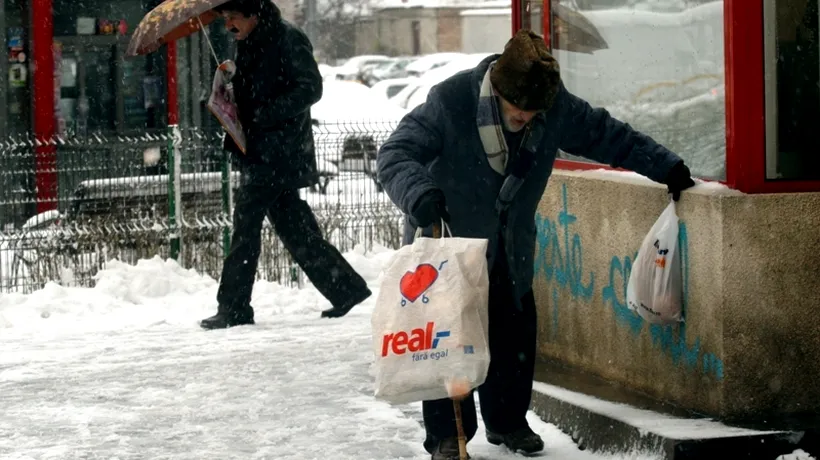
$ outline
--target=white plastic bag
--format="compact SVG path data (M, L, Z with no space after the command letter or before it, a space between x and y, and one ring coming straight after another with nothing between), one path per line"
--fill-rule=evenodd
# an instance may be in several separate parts
M627 302L630 309L636 312L647 321L654 324L668 324L682 321L683 286L680 253L678 245L679 219L676 213L674 201L670 201L643 241L633 265L627 288Z
M485 382L490 361L488 334L488 306L489 280L486 253L488 243L487 239L457 238L434 238L420 237L418 231L414 242L399 249L390 265L385 270L372 318L372 332L376 374L375 397L395 404L449 398L448 387L454 380L473 389Z

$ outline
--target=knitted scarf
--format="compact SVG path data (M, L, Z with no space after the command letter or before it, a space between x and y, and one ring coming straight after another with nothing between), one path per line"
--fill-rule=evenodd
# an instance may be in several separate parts
M477 106L477 122L479 135L490 165L498 174L505 175L508 158L508 147L504 137L502 121L497 98L494 93L490 79L490 73L495 63L491 63L482 81Z
M477 124L479 135L489 163L494 171L505 177L496 204L497 211L502 212L509 208L516 193L523 183L531 165L520 164L516 167L512 167L509 176L507 172L507 166L509 159L509 151L504 134L498 99L494 93L490 79L490 73L495 63L491 63L482 81L477 106ZM526 149L532 156L537 150L544 133L543 120L536 116L526 129L522 142L521 149Z

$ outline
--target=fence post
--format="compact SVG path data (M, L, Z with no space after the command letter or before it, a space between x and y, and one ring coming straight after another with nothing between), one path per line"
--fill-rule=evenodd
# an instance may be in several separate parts
M172 124L168 126L168 166L169 170L168 185L169 209L169 223L170 257L178 261L182 246L181 233L178 222L181 218L181 192L180 188L181 176L181 156L177 148L181 143L181 133L178 125Z
M222 204L222 210L229 220L232 218L231 208L232 200L231 172L230 155L227 150L222 149L222 166L221 170L222 176L221 186ZM222 237L223 243L223 257L227 257L231 242L231 230L230 226L226 224L223 228L223 233Z

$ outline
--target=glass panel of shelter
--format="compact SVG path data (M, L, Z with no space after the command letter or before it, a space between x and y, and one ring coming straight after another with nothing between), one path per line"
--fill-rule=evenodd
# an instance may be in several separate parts
M724 180L726 142L725 113L723 0L689 0L673 2L637 2L633 0L552 0L550 22L553 53L561 67L562 79L569 91L589 102L592 106L605 108L611 115L647 135L681 156L697 177ZM588 162L592 161L559 151L559 158Z
M29 14L29 6L25 0L0 0L0 5L2 16L2 29L6 56L0 68L4 77L0 81L4 83L2 102L3 111L0 123L0 134L16 136L27 135L31 133L31 100L30 41L30 30L27 18Z
M66 131L82 135L90 133L123 133L155 128L164 129L165 119L164 83L165 79L164 54L162 50L147 56L125 57L125 51L132 34L142 17L162 0L121 0L114 2L103 0L53 0L54 33L55 41L63 45L63 58L66 68L76 64L78 76L75 85L62 85L60 116L66 116Z
M104 36L64 36L55 38L55 47L62 50L60 62L56 64L61 75L61 99L58 126L64 126L63 134L70 135L86 136L90 133L123 133L161 126L161 120L164 116L163 77L148 69L148 57L124 58L128 37Z
M820 138L816 134L820 113L820 61L818 0L764 0L764 55L766 83L766 179L805 180L820 180Z

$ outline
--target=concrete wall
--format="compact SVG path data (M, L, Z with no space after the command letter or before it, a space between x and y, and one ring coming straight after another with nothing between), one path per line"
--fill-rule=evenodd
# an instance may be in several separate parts
M686 324L664 327L649 325L626 307L626 286L640 242L669 201L664 186L621 173L615 181L610 173L556 171L538 209L535 289L539 310L539 349L540 357L571 365L680 406L729 419L755 417L820 410L820 328L815 318L820 303L817 258L820 248L820 194L746 196L725 189L687 192L679 204Z
M381 51L379 47L378 22L372 17L360 18L355 24L355 50L354 55L365 55L380 54Z
M820 306L820 269L817 256L820 251L820 194L791 194L729 200L724 204L723 273L724 303L722 308L725 362L728 376L725 387L727 412L743 411L747 407L757 407L775 412L820 411L820 323L817 310Z
M436 10L431 8L398 8L380 10L374 14L377 25L379 47L388 55L413 55L413 22L418 20L420 29L420 54L434 53L438 51L438 23Z
M413 22L418 20L420 27L420 55L439 52L494 52L500 50L509 38L511 27L509 10L490 9L476 10L466 10L462 8L387 8L376 11L372 17L368 18L376 26L362 24L357 25L356 54L365 54L379 52L391 55L413 55ZM470 31L465 33L465 19L471 19ZM464 11L471 11L470 16L464 16ZM473 43L468 45L465 39Z
M437 10L437 52L462 52L462 23L460 15L461 10L452 8L441 8Z
M510 9L474 10L463 11L461 15L462 27L462 53L493 53L502 52L506 43L510 38L512 24Z

